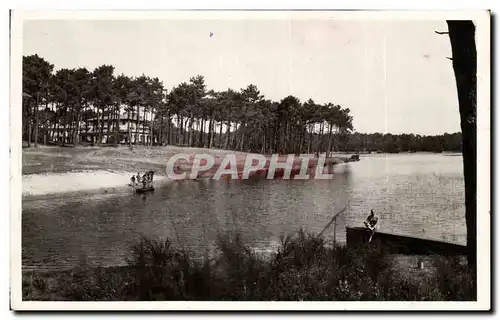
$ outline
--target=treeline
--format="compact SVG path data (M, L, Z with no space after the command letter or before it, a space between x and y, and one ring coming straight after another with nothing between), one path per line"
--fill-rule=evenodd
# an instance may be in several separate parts
M416 151L461 151L461 143L458 134L438 136L363 134L353 133L353 118L348 109L332 103L318 104L311 99L304 102L293 96L288 96L279 101L267 100L253 83L238 91L231 89L216 91L207 89L203 76L199 75L168 90L159 79L146 76L132 77L114 74L114 66L102 65L90 71L85 68L54 70L54 65L37 55L23 56L23 140L33 143L78 145L84 133L92 133L92 143L100 144L139 143L138 135L146 133L150 137L141 142L148 145L171 145L213 148L264 153L329 153L333 151L350 151L354 152L371 151L395 152ZM126 131L120 127L120 120L126 119Z
M161 81L146 76L134 77L115 75L113 66L103 65L91 71L84 68L55 70L53 65L37 55L23 56L23 138L28 141L48 143L54 141L54 133L61 129L68 135L61 142L75 145L79 143L78 138L88 120L97 117L98 126L96 144L104 141L118 144L120 131L119 121L122 112L136 120L135 135L140 125L146 127L154 138L145 143L150 144L218 148L266 153L329 152L340 149L340 138L353 130L351 111L333 103L319 104L310 99L304 103L294 96L285 97L279 102L266 99L254 84L238 91L234 90L216 91L207 89L203 76L198 75L169 90L165 89ZM152 121L142 121L146 113L153 114Z
M462 152L462 137L460 132L450 134L446 133L442 135L430 136L410 134L402 134L398 135L377 133L371 134L354 133L347 136L345 141L341 145L342 151L356 151L379 152L395 153L402 152L415 152L419 151L428 152L441 152L445 151L454 152Z

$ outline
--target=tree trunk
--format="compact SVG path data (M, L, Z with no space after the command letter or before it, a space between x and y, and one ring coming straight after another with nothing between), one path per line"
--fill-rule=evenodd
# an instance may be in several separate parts
M222 147L222 135L223 123L224 122L220 121L219 126L219 131L218 144L218 148L221 149Z
M38 146L38 142L39 124L39 112L38 108L39 104L39 94L37 91L37 96L35 108L35 122L34 143L34 147L37 148Z
M154 142L154 119L153 114L154 116L154 109L152 109L151 112L151 127L150 132L151 130L150 134L151 138L150 145L153 146Z
M132 143L131 139L132 137L130 125L130 111L127 111L127 125L128 143L129 149L132 150Z
M147 145L147 137L145 132L146 124L146 108L143 108L143 118L142 129L142 133L144 141L144 145Z
M139 118L140 110L138 105L136 108L136 122L134 138L134 143L137 144L138 142L138 134L139 122Z
M261 145L260 153L263 154L265 153L266 142L266 138L265 131L267 129L264 129L264 132L261 137L262 138Z
M111 118L112 112L108 111L106 126L106 144L109 144L109 140L111 128L111 122L112 124ZM104 109L103 111L103 120L102 122L104 127Z
M212 132L211 137L210 148L213 148L215 144L216 132L216 123L215 119L213 119L212 124Z
M80 123L82 120L83 115L82 114L81 112L78 113L78 117L77 132L76 143L79 144L81 140L80 138L81 138L80 136L81 132Z
M235 122L234 133L232 136L230 144L230 150L235 150L236 148L236 142L238 138L239 127L238 122Z
M86 118L85 123L85 134L86 132L85 137L85 141L87 141L88 133L88 118Z
M203 120L201 119L198 121L197 122L198 139L196 142L196 136L197 135L193 136L193 148L195 145L199 147L200 146L201 136L201 129L203 124Z
M57 106L53 104L51 107L51 108L54 113L53 124L50 125L49 128L52 127L52 130L49 129L49 132L48 137L49 141L53 141L54 137L55 127L56 129L56 124L58 119L57 118Z
M310 126L309 134L308 149L308 153L310 154L312 150L313 133L314 127Z
M31 119L28 118L28 131L27 138L28 148L32 147L31 146L31 141L32 137L31 139L32 126Z
M102 140L102 130L100 114L99 109L97 109L97 126L96 130L98 130L98 134L97 136L98 142L97 140L97 145L100 145Z
M242 127L244 131L241 132L240 140L239 143L240 143L239 146L240 151L243 151L245 139L245 134L246 129L246 127L243 128L243 124L241 127L241 129Z
M273 153L278 152L279 144L279 133L280 127L278 122L276 122L273 129L274 133L272 136L274 137L273 146Z
M302 123L300 127L299 140L298 154L302 153L302 149L304 140L305 132L305 125Z
M475 40L475 27L472 21L447 21L453 57L453 67L455 74L461 120L461 128L462 132L464 177L465 183L465 195L467 238L467 251L468 265L474 270L476 270L477 253L476 206L476 100L477 58Z
M73 142L74 146L77 146L79 142L78 136L79 130L80 116L80 111L78 111L77 114L76 118L76 122L74 126L73 133Z
M230 135L231 122L228 121L226 131L226 141L224 149L228 150L229 148L230 137L231 133Z
M120 134L119 135L120 127L119 129L120 121L120 105L118 105L115 112L115 145L118 146L120 142L119 140Z
M329 125L328 142L326 154L326 158L328 158L330 154L331 148L332 132L333 127L332 124L329 124Z
M183 134L182 135L183 129L183 121L182 117L178 114L177 115L177 121L178 131L176 145L180 145L182 140Z
M162 115L160 119L159 139L159 143L162 147L164 144L165 138L164 121L164 116Z
M70 120L68 128L68 139L70 144L74 145L74 138L75 124L74 105L73 107L70 114Z
M29 114L30 116L31 103L31 99L29 99L25 103L23 99L23 113L22 124L23 128L22 135L22 139L26 139L27 143L28 141L28 146L30 145L29 138L29 125L30 119Z
M188 147L190 146L191 132L192 131L190 127L190 124L188 124L189 118L188 118L185 123L185 126L184 124L186 131L187 129L187 143ZM183 145L185 145L184 136L183 134Z
M44 126L44 133L43 140L44 140L43 144L46 145L47 145L48 141L48 117L47 112L45 109Z
M192 115L189 122L189 130L188 147L194 147L194 139L193 124L194 118Z
M202 118L200 122L200 129L199 140L199 144L198 142L199 147L203 148L204 146L204 135L205 120Z
M62 135L61 145L64 147L66 143L66 137L67 127L67 123L66 121L63 125L62 132L61 137ZM67 119L67 116L66 117Z
M59 121L60 120L56 118L54 121L54 124L52 133L51 140L54 141L54 138L55 136L57 140L56 132L60 131L59 130L59 125L60 127Z
M48 104L48 95L46 94L45 108L44 115L45 113L44 122L44 145L47 145L48 139L48 112L47 110L49 109Z
M73 129L72 131L74 120L74 112L73 108L75 107L68 107L68 110L71 110L67 113L66 117L65 134L65 143L68 144L73 144Z
M166 140L166 144L169 145L170 145L171 142L170 139L171 126L170 128L171 116L170 111L168 111L167 116L167 123Z
M105 143L108 144L110 143L110 139L111 125L113 121L111 119L112 112L108 111L108 113L106 125ZM104 127L104 110L103 112L103 120L102 122Z
M213 118L214 117L210 116L209 123L208 138L207 136L208 142L207 140L208 148L210 149L212 145L212 140L213 124Z
M188 124L189 118L187 118L183 123L183 129L182 140L182 144L183 146L186 145L186 133L189 133L186 131L188 131ZM189 139L189 135L189 134L187 136ZM188 142L189 140L188 138Z

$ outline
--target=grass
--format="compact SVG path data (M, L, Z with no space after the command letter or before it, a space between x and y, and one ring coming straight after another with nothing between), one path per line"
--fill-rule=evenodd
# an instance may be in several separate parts
M75 171L97 170L142 172L150 170L154 170L160 173L164 172L167 160L173 155L179 153L205 152L214 155L223 155L229 153L234 153L238 155L243 155L246 153L227 150L194 148L171 146L134 146L131 151L127 146L120 145L116 147L105 146L99 147L96 146L88 147L79 146L74 148L68 147L48 147L42 146L38 148L26 148L22 150L22 175L45 173L61 173Z
M161 147L149 147L139 146L131 150L123 146L118 147L80 147L74 148L54 147L50 147L23 149L22 154L22 174L53 173L58 173L74 171L98 170L123 171L138 171L142 172L148 170L155 169L159 172L164 171L166 160L176 151L171 148Z
M155 240L143 238L131 248L127 266L106 268L82 268L66 271L46 273L26 272L23 276L23 300L118 301L183 300L267 301L334 300L346 301L373 300L405 301L440 300L476 300L475 276L470 273L467 268L451 257L433 257L433 267L420 275L414 273L396 272L390 258L381 247L368 250L360 248L333 247L328 245L325 240L300 230L293 235L281 238L281 244L275 253L266 256L256 253L239 238L219 237L217 243L218 253L211 257L196 257L174 246L170 240Z
M22 175L45 173L59 173L75 171L100 170L142 172L149 170L155 170L158 172L163 172L168 159L175 154L180 153L208 153L214 156L223 156L228 153L235 154L242 157L248 153L238 151L189 147L173 146L145 146L139 145L130 150L127 146L122 145L115 147L108 146L96 147L98 146L87 147L79 146L74 148L68 147L54 147L41 146L38 148L24 148L22 151Z

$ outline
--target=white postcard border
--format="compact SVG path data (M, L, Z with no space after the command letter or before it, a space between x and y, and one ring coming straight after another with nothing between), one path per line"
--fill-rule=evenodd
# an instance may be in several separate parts
M10 254L11 288L11 308L15 310L196 310L312 310L454 310L489 310L491 305L490 234L490 87L490 17L489 11L297 11L173 11L12 11L11 27L10 124L10 214L11 250ZM477 131L477 201L478 213L477 217L478 251L478 300L474 302L279 302L208 302L186 301L164 302L44 302L22 301L21 248L21 148L21 112L17 112L21 106L23 34L22 27L23 21L32 19L227 19L314 19L363 20L442 20L450 19L461 20L473 20L476 25L476 44L478 56L477 75L477 110L478 114Z

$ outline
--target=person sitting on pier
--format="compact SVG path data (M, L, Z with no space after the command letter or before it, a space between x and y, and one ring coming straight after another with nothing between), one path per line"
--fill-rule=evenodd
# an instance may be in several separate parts
M375 233L377 228L378 218L375 214L373 209L372 209L369 216L368 216L364 222L365 225L371 232L369 240L370 243L372 239L372 238Z

